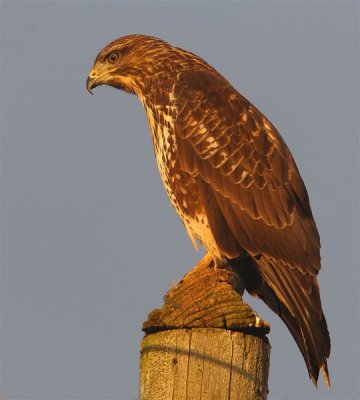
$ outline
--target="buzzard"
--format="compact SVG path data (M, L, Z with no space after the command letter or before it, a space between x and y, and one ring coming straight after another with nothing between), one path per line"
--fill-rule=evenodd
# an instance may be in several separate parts
M262 299L285 323L295 340L304 358L311 379L316 385L321 368L325 382L329 385L327 362L330 352L330 339L321 304L317 275L320 269L320 239L310 206L307 192L295 162L286 144L276 129L264 115L246 99L216 70L199 56L154 37L137 34L122 37L108 44L97 56L87 80L88 92L100 85L108 85L138 96L146 111L160 175L170 200L194 244L199 241L218 265L236 265L249 293Z

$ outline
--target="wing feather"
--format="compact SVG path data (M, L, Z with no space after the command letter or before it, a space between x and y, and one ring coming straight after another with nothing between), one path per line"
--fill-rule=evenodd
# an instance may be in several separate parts
M172 95L178 111L175 120L175 130L179 144L178 155L181 166L189 173L202 179L212 193L232 233L242 247L251 254L262 253L279 258L288 264L295 266L303 273L315 274L320 269L320 241L316 226L312 216L307 192L294 161L288 148L278 132L269 121L222 77L216 73L201 71L185 71L180 73L174 86ZM219 231L216 240L221 241Z

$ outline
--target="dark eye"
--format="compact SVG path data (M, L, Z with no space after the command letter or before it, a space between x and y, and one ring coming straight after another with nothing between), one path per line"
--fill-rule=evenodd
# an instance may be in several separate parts
M114 63L118 60L119 57L117 53L111 53L107 58L109 62L113 64Z

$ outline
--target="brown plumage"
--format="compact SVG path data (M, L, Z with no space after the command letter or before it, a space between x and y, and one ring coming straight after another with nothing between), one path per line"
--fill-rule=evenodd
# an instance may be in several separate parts
M99 85L105 84L137 95L145 108L149 123L160 174L170 199L194 243L199 240L217 263L237 265L250 293L261 298L286 324L302 353L311 379L317 383L320 368L328 385L327 360L330 353L330 339L321 305L317 275L320 268L320 239L312 214L306 189L289 149L273 125L221 75L201 58L187 51L174 47L162 40L142 35L130 35L111 42L100 52L88 77L87 86L89 91Z

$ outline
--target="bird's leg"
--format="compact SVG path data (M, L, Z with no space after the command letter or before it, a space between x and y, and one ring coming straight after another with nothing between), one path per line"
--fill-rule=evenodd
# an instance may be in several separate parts
M218 261L211 259L214 267L214 271L218 274L220 278L220 282L224 281L230 284L237 293L242 296L245 289L245 282L238 272L238 268L236 268L227 261Z

